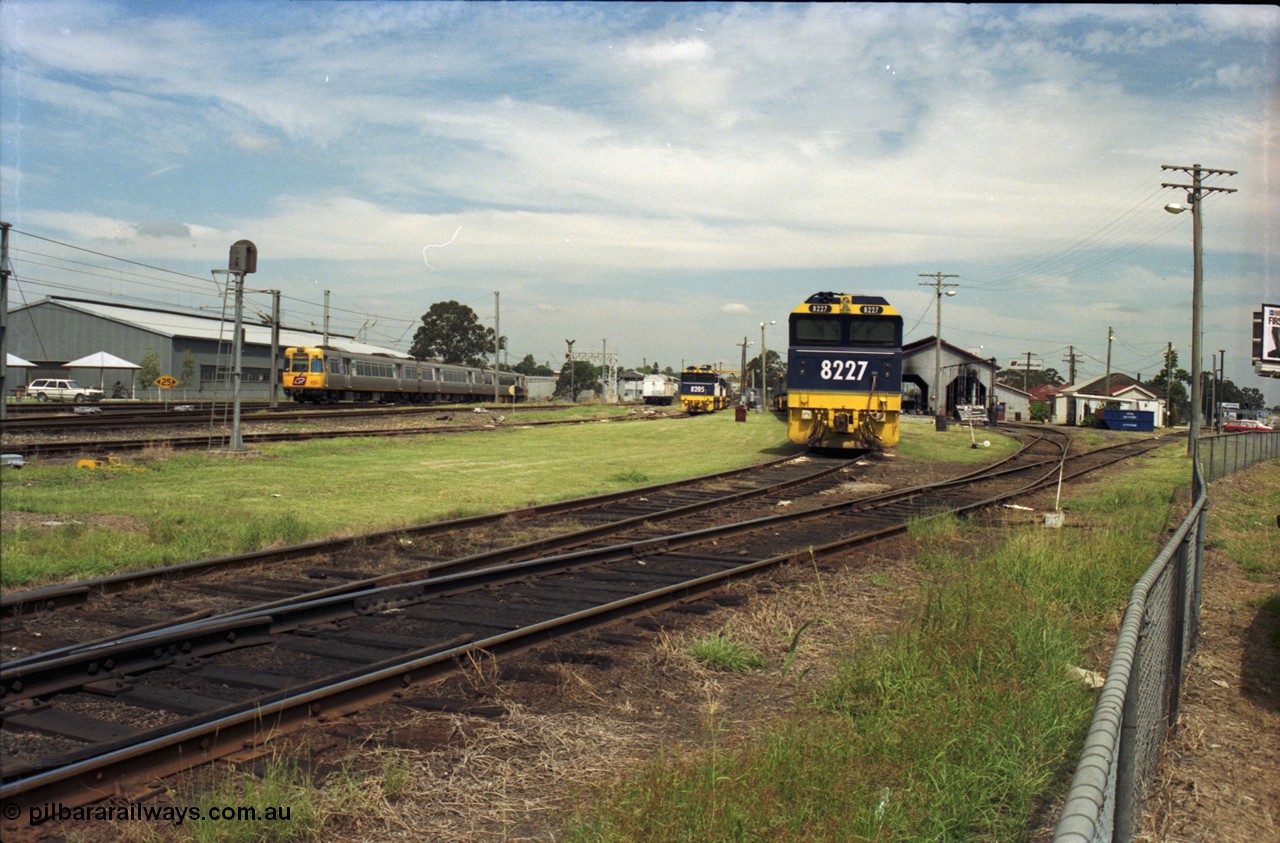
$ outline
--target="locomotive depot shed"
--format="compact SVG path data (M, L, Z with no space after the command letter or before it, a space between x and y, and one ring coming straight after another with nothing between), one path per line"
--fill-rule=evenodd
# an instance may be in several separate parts
M102 350L137 365L149 352L157 356L160 373L181 379L185 359L193 358L197 383L182 384L176 389L190 397L194 391L206 398L229 398L228 372L231 366L232 320L214 316L64 297L49 297L10 312L8 341L15 353L33 363L26 375L26 383L41 377L77 378L83 383L97 385L100 376L99 369L66 369L63 364ZM246 321L243 326L241 397L247 400L264 400L270 397L272 327L268 324ZM412 359L405 353L364 343L351 337L328 334L327 345L338 350L386 356L395 359ZM283 366L283 349L295 346L319 346L326 343L325 333L280 327L278 360ZM108 369L107 390L110 395L111 373Z

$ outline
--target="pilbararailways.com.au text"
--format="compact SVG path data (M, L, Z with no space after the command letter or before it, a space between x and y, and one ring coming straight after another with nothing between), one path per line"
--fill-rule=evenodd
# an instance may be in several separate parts
M58 803L46 803L40 806L32 806L27 809L30 825L36 825L49 821L130 822L165 823L179 827L185 822L216 821L267 822L289 822L291 813L291 806L232 806L188 807L169 805L149 805L130 802L120 804L104 803L71 807Z

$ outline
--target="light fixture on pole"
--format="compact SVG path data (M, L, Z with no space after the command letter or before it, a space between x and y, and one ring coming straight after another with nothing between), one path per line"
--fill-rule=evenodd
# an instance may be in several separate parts
M1202 327L1203 289L1203 248L1202 244L1203 224L1203 196L1213 192L1235 193L1234 189L1203 186L1202 181L1204 175L1235 175L1236 171L1202 168L1198 163L1189 167L1162 165L1160 169L1182 171L1192 175L1192 185L1163 183L1161 187L1187 189L1187 205L1168 203L1164 209L1174 215L1190 209L1193 220L1193 280L1191 374L1190 418L1188 440L1188 454L1194 458L1198 457L1198 438L1201 416Z
M944 283L942 279L960 277L955 274L938 273L922 273L917 277L927 277L934 278L934 282L921 282L920 286L930 286L935 288L936 296L935 361L935 369L933 383L930 390L930 397L935 418L936 428L940 430L945 429L945 396L941 408L938 402L938 393L942 391L940 386L941 374L940 358L941 354L941 301L944 294L944 288L959 286L954 283ZM956 290L946 289L944 295L951 297L956 295Z
M761 332L761 353L760 360L761 382L761 402L758 412L764 414L768 399L767 388L767 349L765 339L765 331L766 325L776 325L778 320L771 320L767 323L762 321L760 324Z

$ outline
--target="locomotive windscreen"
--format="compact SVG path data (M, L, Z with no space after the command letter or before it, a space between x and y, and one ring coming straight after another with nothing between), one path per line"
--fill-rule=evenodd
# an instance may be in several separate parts
M866 346L895 347L901 344L900 330L901 320L897 318L851 318L847 316L797 314L793 316L791 328L791 344L801 346Z

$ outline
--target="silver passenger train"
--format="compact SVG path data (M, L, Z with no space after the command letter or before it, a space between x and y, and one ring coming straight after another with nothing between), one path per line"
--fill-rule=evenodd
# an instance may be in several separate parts
M493 401L495 397L494 370L374 354L355 353L327 347L290 347L285 350L286 366L282 376L282 387L287 396L298 402L329 403L348 401L395 403L412 403ZM522 401L526 393L525 376L512 372L499 372L497 395L500 401Z

